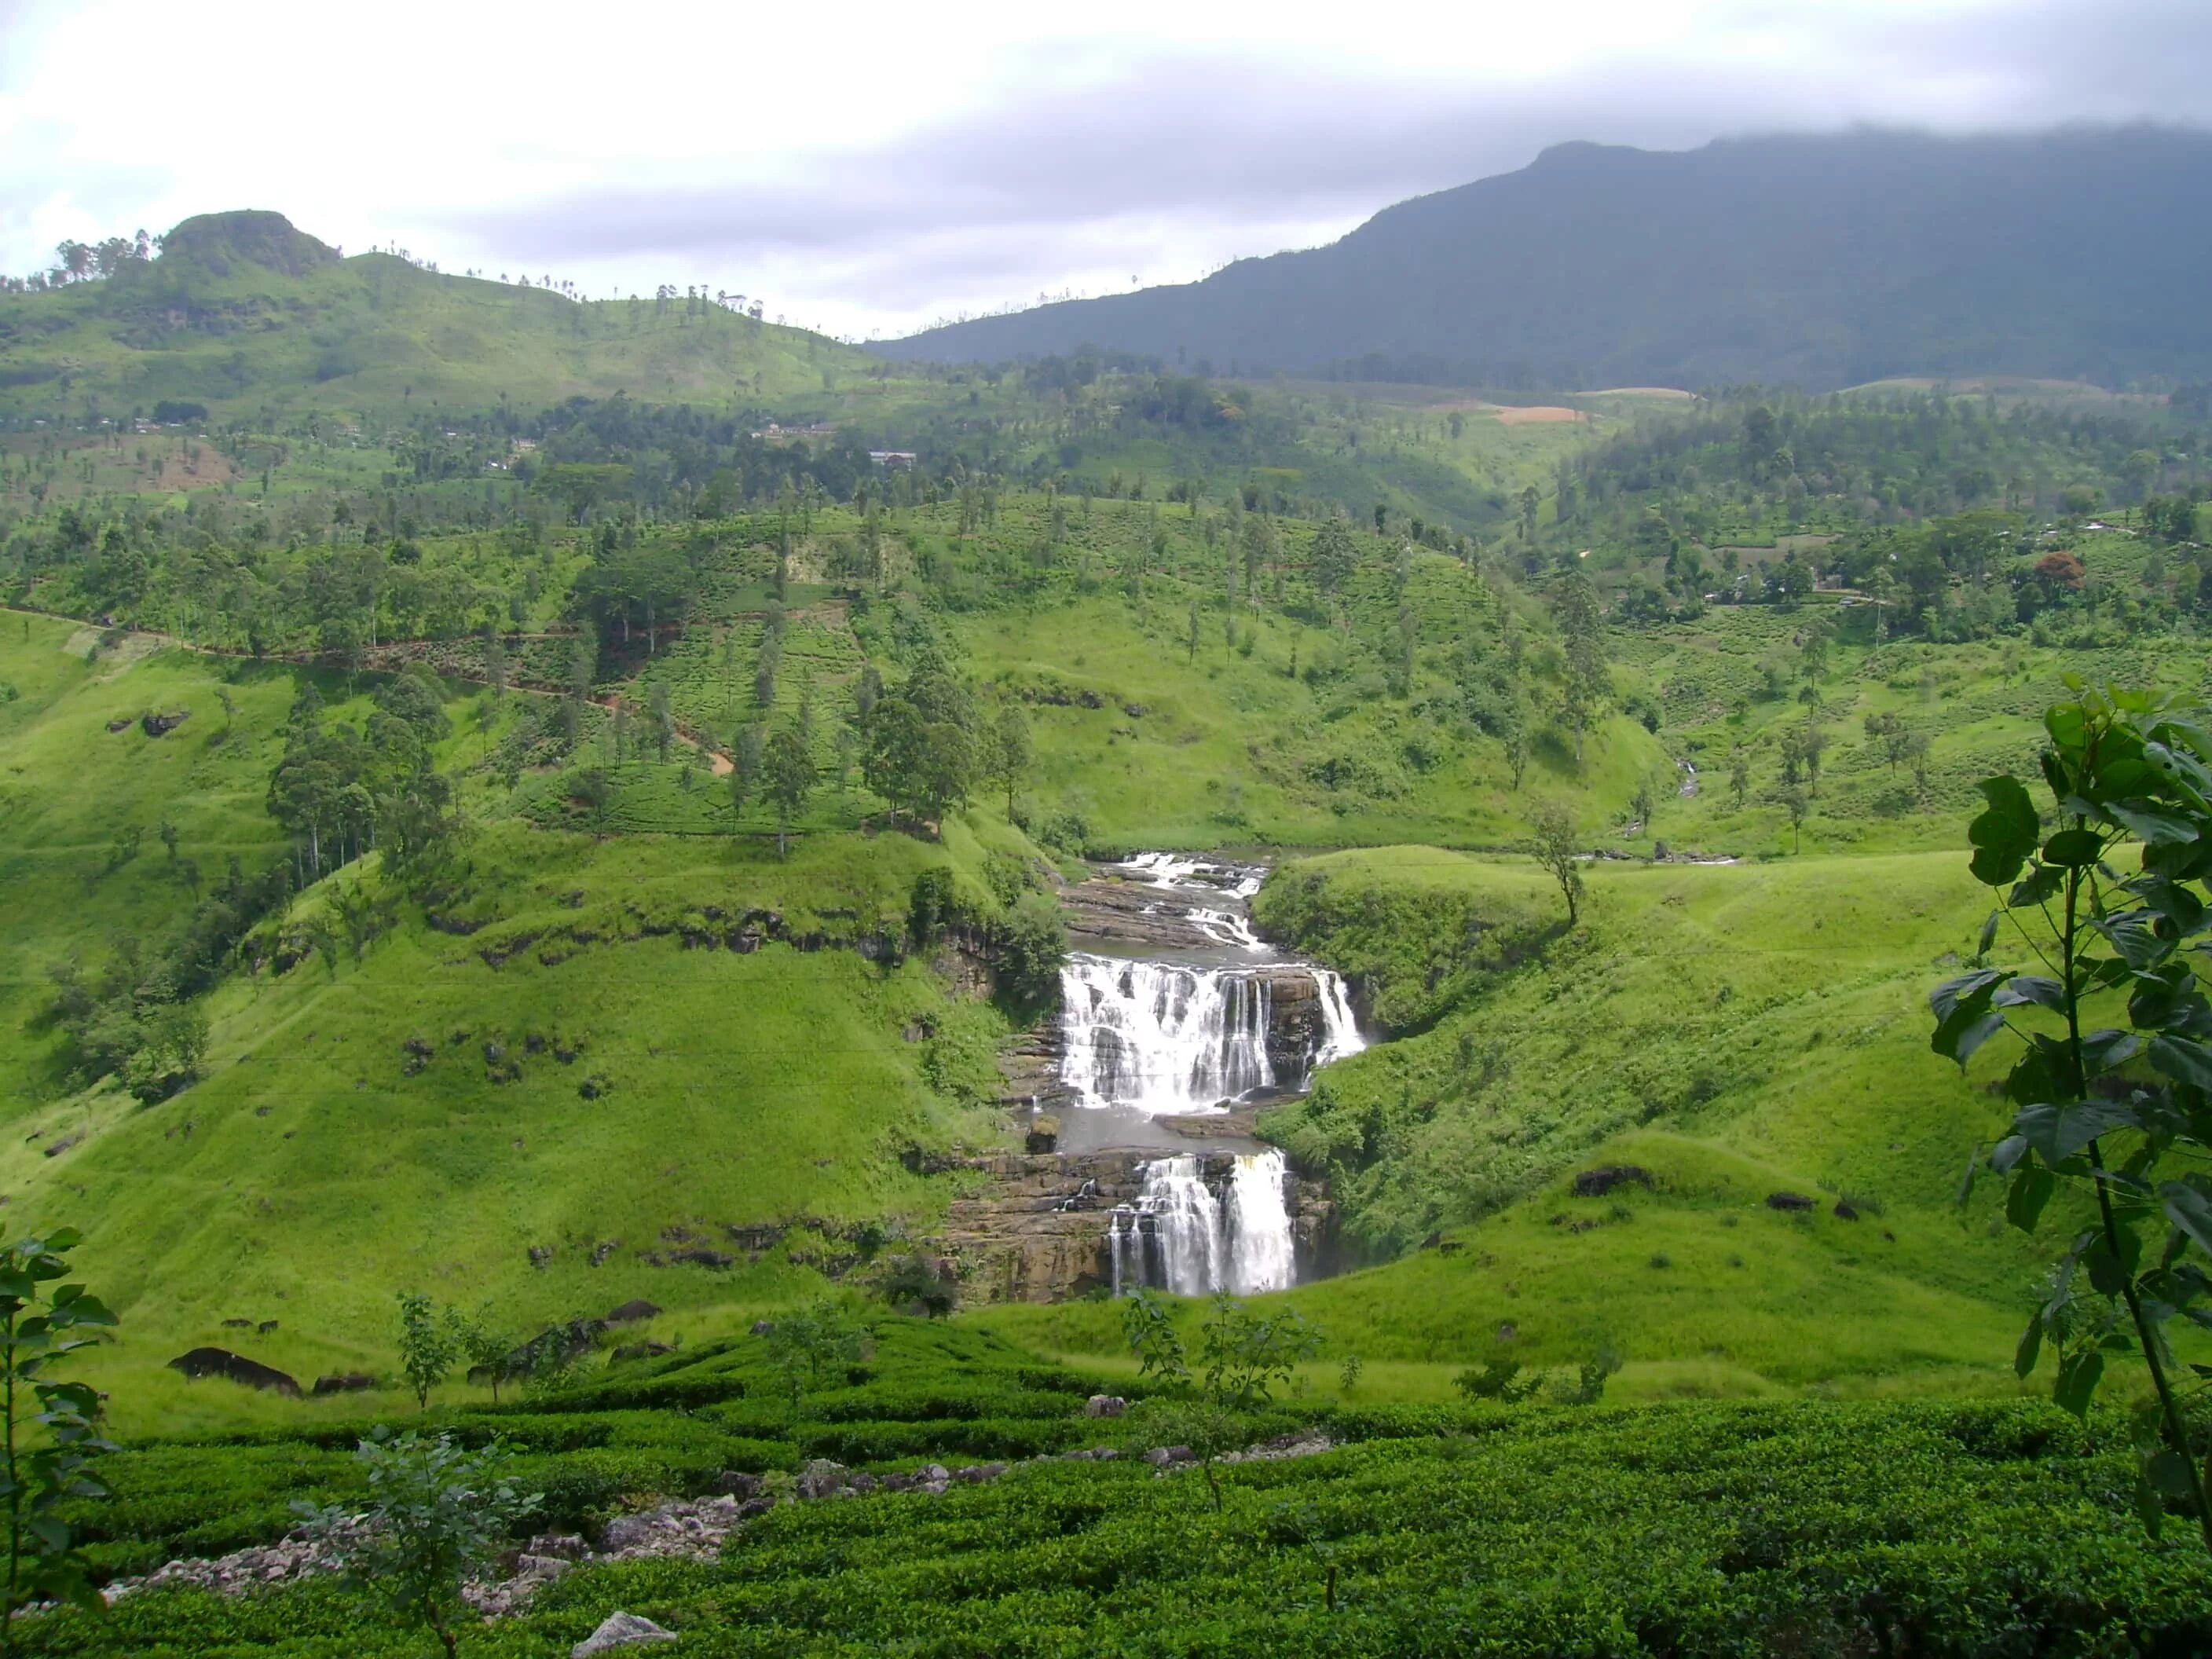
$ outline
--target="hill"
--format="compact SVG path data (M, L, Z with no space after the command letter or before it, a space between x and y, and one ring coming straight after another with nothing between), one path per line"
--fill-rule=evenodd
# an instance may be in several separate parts
M0 293L0 416L143 416L165 401L231 415L406 410L434 403L474 410L612 395L721 405L819 392L841 373L858 376L873 360L821 337L764 322L702 297L583 301L550 289L440 273L381 252L344 257L271 211L207 215L180 222L152 259L126 261L107 277L31 293Z
M990 362L1103 347L1250 372L1267 369L1521 387L1704 386L1753 380L1825 390L1901 375L2000 374L2123 383L2142 377L2212 375L2212 331L2194 301L2195 276L2212 252L2212 136L2131 128L2015 137L1946 138L1899 132L1730 139L1680 154L1571 143L1547 150L1527 168L1395 205L1330 246L1240 261L1202 281L957 323L878 348L896 358Z

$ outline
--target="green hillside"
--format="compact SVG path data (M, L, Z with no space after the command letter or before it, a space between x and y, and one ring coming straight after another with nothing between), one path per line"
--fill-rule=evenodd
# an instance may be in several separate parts
M106 1393L118 1498L69 1502L100 1576L270 1542L301 1498L356 1507L370 1497L351 1446L377 1421L508 1443L549 1526L584 1531L763 1479L765 1508L698 1559L580 1565L461 1646L516 1657L566 1650L617 1605L663 1620L702 1652L1716 1654L2197 1650L2204 1602L2177 1491L2135 1491L2133 1358L2107 1337L2106 1393L2083 1422L2041 1398L2093 1352L2070 1327L2017 1376L2014 1347L2078 1200L2059 1198L2032 1239L2003 1182L1959 1182L2009 1122L1990 1048L1965 1075L1929 1048L1929 989L1990 951L1966 847L1990 772L2036 774L2046 710L2083 678L2207 694L2206 448L2184 411L1881 391L1836 398L1605 397L1521 410L1401 386L1250 386L1078 361L826 386L805 344L696 307L666 335L793 353L788 390L507 404L471 377L448 413L333 402L294 364L283 410L236 399L171 431L19 428L0 453L1 1196L14 1229L82 1228L74 1268L115 1307L117 1332L70 1364ZM970 1196L1014 1198L1044 1231L1084 1199L969 1156L1030 1147L1024 1073L1065 981L1061 884L1135 848L1218 850L1271 864L1255 921L1348 980L1373 1042L1255 1126L1326 1199L1328 1273L1249 1303L1246 1337L1315 1335L1228 1402L1139 1367L1124 1298L1003 1305L955 1228ZM171 1587L23 1627L52 1653L417 1652L428 1641L318 1582L237 1599ZM260 221L183 236L143 270L22 301L94 321L198 259L209 301L382 278L433 300L475 291L390 259L367 265ZM485 1328L477 1361L542 1335L530 1365L403 1387L395 1297L416 1291ZM371 1386L299 1400L170 1368L204 1347ZM1271 1455L1157 1476L1137 1455L1196 1444ZM1224 1315L1191 1300L1164 1310L1206 1371ZM2177 1321L2179 1365L2212 1358ZM331 314L370 326L364 288Z
M90 414L120 420L168 401L268 420L312 411L397 417L416 404L479 410L501 404L538 407L577 395L750 406L816 392L868 367L864 355L817 336L744 317L720 305L659 300L574 301L555 291L432 272L389 253L338 254L273 213L228 213L187 220L171 233L157 258L127 264L112 276L52 291L0 295L0 414L22 419Z

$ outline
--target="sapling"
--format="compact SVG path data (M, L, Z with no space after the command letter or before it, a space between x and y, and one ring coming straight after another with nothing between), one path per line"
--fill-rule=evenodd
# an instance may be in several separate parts
M4 1607L0 1607L0 1659L12 1654L15 1612L32 1602L60 1601L100 1609L105 1605L76 1548L72 1525L59 1513L64 1504L113 1496L94 1468L94 1459L115 1447L100 1434L100 1397L89 1384L52 1379L54 1363L96 1340L84 1332L117 1324L113 1315L81 1284L54 1284L70 1272L66 1255L80 1241L74 1231L64 1230L0 1249L0 1504L4 1504L7 1579Z
M2041 767L2057 829L2048 836L2029 790L2010 775L1983 781L1988 808L1969 825L1972 874L2002 896L1983 928L1978 955L1988 957L2005 922L2042 972L1984 967L1948 981L1931 993L1935 1050L1964 1066L1991 1037L2008 1032L2020 1046L2002 1086L2015 1113L2009 1134L1968 1163L1961 1203L1982 1166L2007 1179L2007 1219L2032 1234L2063 1187L2079 1199L2060 1212L2079 1223L2014 1355L2019 1376L2032 1374L2047 1340L2058 1349L2053 1391L2062 1407L2085 1417L2111 1355L2139 1355L2154 1402L2138 1419L2137 1509L2154 1536L2169 1502L2191 1514L2212 1551L2207 1469L2185 1410L2185 1385L2201 1392L2212 1366L2178 1364L2165 1328L2175 1318L2212 1327L2212 1012L2195 965L2212 921L2204 890L2212 866L2212 724L2204 708L2150 690L2091 690L2069 675L2075 698L2047 711Z
M399 1616L419 1620L436 1636L449 1659L458 1652L455 1618L462 1609L462 1585L502 1548L519 1522L539 1507L541 1495L526 1492L510 1472L513 1454L498 1442L471 1452L446 1436L428 1437L380 1426L357 1449L365 1470L368 1504L360 1513L300 1505L301 1518L330 1543L354 1589L384 1598Z

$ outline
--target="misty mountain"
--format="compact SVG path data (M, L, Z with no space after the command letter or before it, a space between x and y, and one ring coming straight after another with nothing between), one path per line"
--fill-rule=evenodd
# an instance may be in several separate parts
M2212 253L2212 134L2130 127L1966 139L1886 131L1733 139L1679 153L1569 143L1547 150L1527 168L1394 205L1331 246L1237 262L1200 282L1054 305L941 327L876 348L896 358L991 362L1072 351L1086 343L1243 374L1264 371L1568 389L1645 384L1693 387L1754 381L1825 389L1899 374L1992 373L2093 380L2106 384L2212 374L2212 312L2203 301Z

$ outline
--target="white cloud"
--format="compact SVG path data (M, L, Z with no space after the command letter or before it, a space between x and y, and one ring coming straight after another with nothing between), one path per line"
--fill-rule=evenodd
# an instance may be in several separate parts
M633 8L397 2L368 14L253 0L183 14L146 0L0 0L0 269L32 269L61 237L107 234L227 207L270 207L349 249L394 242L444 265L571 277L593 294L691 282L762 295L772 311L856 334L1073 288L1093 293L1194 276L1233 256L1328 240L1394 199L1526 163L1543 145L1573 137L1679 147L1730 131L1885 122L1966 128L2146 117L2201 122L2211 111L2212 10L2196 0L1869 0L1800 7L1765 0L1586 0L1568 15L1528 4L1180 5L1132 0L1091 30L1043 21L1035 5Z

